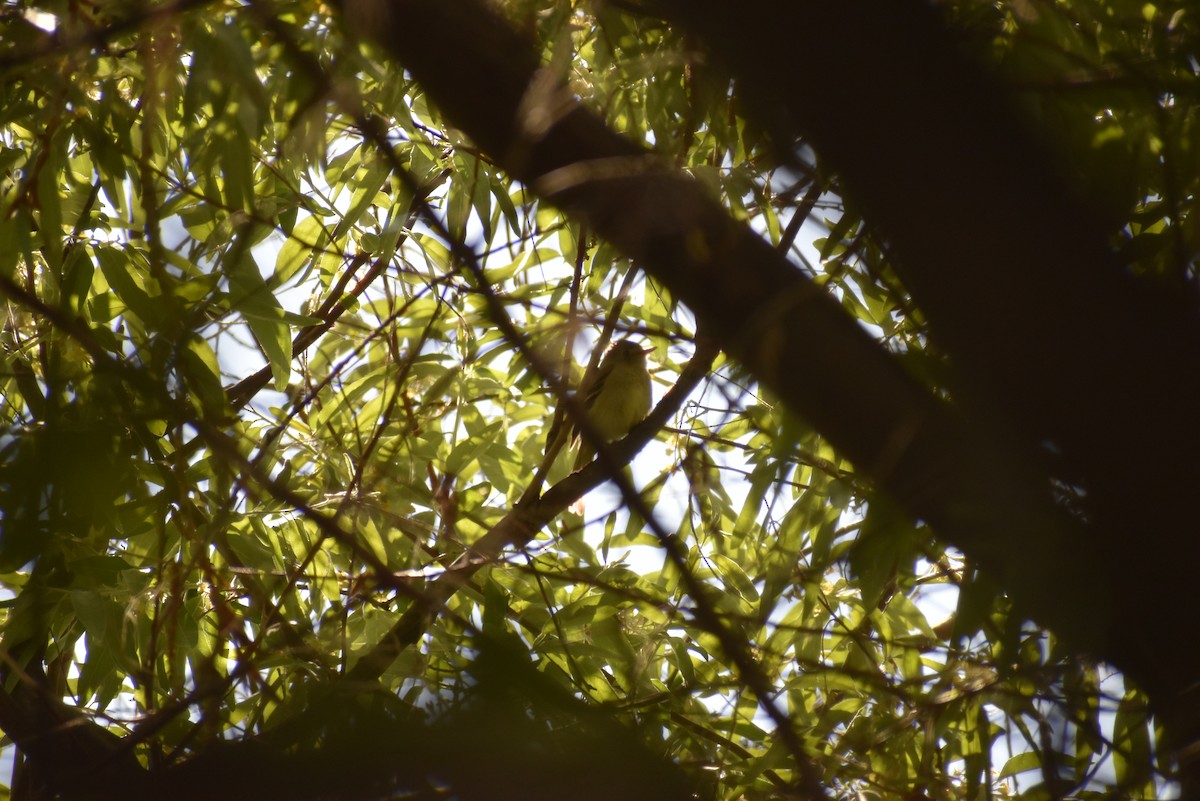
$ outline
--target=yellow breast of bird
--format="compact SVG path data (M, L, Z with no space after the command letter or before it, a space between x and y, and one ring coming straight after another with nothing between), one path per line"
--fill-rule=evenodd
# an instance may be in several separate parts
M623 436L647 415L650 407L651 395L648 375L647 380L635 382L616 398L605 398L606 403L611 402L612 416L604 415L605 419L596 421L599 434L606 440L615 440Z

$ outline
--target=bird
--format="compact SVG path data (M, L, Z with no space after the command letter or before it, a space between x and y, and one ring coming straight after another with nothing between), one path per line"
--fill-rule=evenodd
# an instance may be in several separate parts
M612 345L601 360L593 378L580 388L580 396L593 431L604 441L612 441L624 436L648 415L651 407L651 378L647 367L646 356L648 352L630 340L621 340ZM573 470L578 470L592 461L596 453L594 445L583 437L577 425L573 435L579 446Z

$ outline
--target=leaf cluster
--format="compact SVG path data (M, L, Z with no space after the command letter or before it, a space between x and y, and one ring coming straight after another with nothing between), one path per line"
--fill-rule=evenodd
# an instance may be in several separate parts
M1156 754L1157 732L1141 693L1020 618L987 574L889 503L863 474L724 355L633 466L639 501L609 492L463 570L486 537L543 482L568 482L566 460L545 455L553 418L572 414L570 393L597 338L633 336L649 346L659 396L703 345L693 313L612 246L511 178L445 120L407 73L357 41L332 7L297 0L152 4L48 2L10 6L0 18L0 523L0 725L23 754L11 792L73 792L131 753L149 788L185 794L231 764L310 778L288 784L296 795L503 794L480 779L518 770L532 796L561 797L571 764L611 795L783 798L817 778L829 797L942 798L1156 795L1174 769ZM774 142L745 112L756 101L648 4L511 1L501 10L536 43L544 69L615 129L699 181L714 199L788 257L939 396L953 396L944 358L893 265L889 246L806 142ZM1195 285L1196 77L1197 18L1181 4L1026 2L944 4L965 45L1013 86L1014 102L1059 142L1059 164L1110 219L1113 239L1134 269L1176 287ZM40 701L75 731L96 730L77 765L38 750ZM418 639L358 686L354 668L414 609L425 615ZM752 658L771 690L760 694L711 622L710 610ZM363 776L343 785L330 778L347 741L358 746ZM767 708L781 710L803 753L790 749Z

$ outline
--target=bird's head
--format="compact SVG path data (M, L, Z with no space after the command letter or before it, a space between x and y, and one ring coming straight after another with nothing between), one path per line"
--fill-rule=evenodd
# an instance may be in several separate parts
M611 346L607 355L613 362L621 362L634 364L639 363L644 364L647 355L653 349L644 349L630 340L620 340Z

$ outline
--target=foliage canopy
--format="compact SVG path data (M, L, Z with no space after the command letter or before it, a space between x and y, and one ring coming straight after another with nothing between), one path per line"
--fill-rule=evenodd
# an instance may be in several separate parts
M11 796L120 797L169 791L177 796L464 797L922 798L1159 796L1181 770L1149 697L1074 631L1047 631L1014 606L995 555L951 546L881 484L879 464L855 465L751 363L727 355L776 349L766 309L732 343L680 299L709 290L648 272L586 215L565 215L596 180L653 155L655 169L685 179L804 276L893 364L938 402L970 394L938 330L938 308L898 266L886 220L821 140L783 138L767 82L749 82L674 2L504 0L493 8L530 44L507 55L545 79L524 91L516 144L498 153L471 116L504 121L506 67L466 73L482 94L455 107L394 59L381 6L277 0L18 1L0 15L0 344L0 584L3 590L0 726L20 752ZM1167 297L1195 301L1199 18L1182 3L950 0L938 11L955 49L1003 87L1006 107L1038 136L1128 272ZM652 347L658 415L579 474L550 447L579 410L571 397L594 345L628 335ZM576 172L522 174L519 165L553 161L544 134L577 103L631 144ZM437 51L448 76L489 45L486 16L451 30L420 27L425 2L392 5L417 36L463 43ZM916 210L934 226L990 189L960 175L961 194ZM1056 509L1089 523L1088 484L1054 481ZM962 308L1010 306L998 330L1024 326L1024 297L955 297ZM865 366L837 363L852 391L878 404ZM869 138L890 134L868 106L854 124ZM844 92L834 68L827 76L786 76ZM652 210L666 219L691 213L684 203ZM578 515L570 503L609 478ZM994 550L1022 560L1018 536ZM786 381L821 383L825 376L801 371Z

